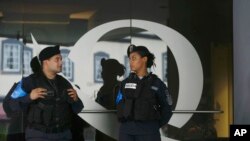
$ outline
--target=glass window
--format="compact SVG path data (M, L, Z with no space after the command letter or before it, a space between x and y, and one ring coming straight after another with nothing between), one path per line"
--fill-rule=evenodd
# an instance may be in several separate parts
M23 76L27 76L31 74L32 72L30 65L30 62L32 58L33 54L32 49L26 46L24 47L23 60Z
M21 48L22 44L18 41L14 39L9 39L2 42L2 72L5 73L14 73L19 74L21 71Z
M56 0L52 1L26 0L0 0L0 7L0 96L0 110L1 108L1 101L13 83L19 81L22 71L25 76L31 73L29 63L32 56L39 52L32 40L30 33L34 36L39 46L58 45L63 46L62 50L63 64L62 72L67 78L80 87L83 92L78 98L84 99L85 105L90 105L90 109L83 110L97 110L101 114L93 114L91 118L83 119L91 125L95 125L93 132L94 140L105 140L99 131L109 131L112 126L112 135L106 135L115 137L117 129L113 126L114 120L105 117L107 111L103 110L99 103L94 102L96 94L108 86L113 87L117 84L111 83L105 86L102 79L102 67L100 63L102 58L112 58L123 64L126 68L125 79L130 73L129 61L126 55L129 44L146 46L155 56L156 67L152 67L151 71L167 84L169 92L172 96L174 115L180 116L180 118L173 116L171 121L178 120L178 125L171 123L167 130L163 131L164 135L175 140L208 140L212 137L228 137L229 126L233 119L233 100L232 79L233 69L232 55L233 49L232 10L233 4L232 0L223 1L209 0L205 1L169 0L109 0L105 1L89 0ZM202 66L202 77L197 76L197 71L184 71L200 64L192 60L198 57ZM202 79L198 90L198 85L187 86L197 79ZM26 41L32 51L25 48L19 40ZM190 55L186 49L190 47L198 56ZM186 40L175 38L175 32ZM111 126L106 126L93 123L106 123ZM114 100L112 96L108 97L104 96L109 100ZM86 129L85 134L90 135L89 131L93 131ZM196 95L191 91L201 91ZM185 123L178 119L187 119ZM67 58L70 51L73 55ZM107 113L110 118L113 113ZM183 110L179 115L178 110ZM205 115L202 111L208 111ZM6 124L6 131L9 124ZM183 43L187 41L191 44ZM188 83L183 83L184 79ZM195 111L190 113L190 109ZM87 140L91 140L85 136Z
M74 70L73 72L74 68L74 65L72 61L68 58L68 55L70 51L66 49L62 49L61 52L62 57L63 61L62 72L67 79L71 81L75 80L74 79L74 72L73 74Z
M103 81L101 73L102 71L101 63L101 59L108 59L109 57L109 55L107 53L103 52L98 52L94 54L94 82L98 83L102 83Z

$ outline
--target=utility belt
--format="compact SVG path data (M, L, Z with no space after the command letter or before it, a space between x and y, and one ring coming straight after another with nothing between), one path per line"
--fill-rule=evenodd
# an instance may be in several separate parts
M29 128L38 130L44 133L59 133L64 132L64 131L69 129L69 126L64 126L66 125L62 126L58 125L51 127L46 126L37 124L31 124L33 125L28 125Z

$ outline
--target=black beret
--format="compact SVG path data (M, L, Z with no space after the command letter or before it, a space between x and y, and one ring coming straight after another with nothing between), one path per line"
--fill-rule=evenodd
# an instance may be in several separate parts
M30 63L31 68L33 72L33 73L37 73L41 71L41 66L37 57L36 55L35 57L33 57Z
M127 55L129 58L130 53L134 52L138 52L142 57L147 56L150 54L149 50L144 46L136 46L132 44L128 47L127 51Z
M41 62L50 58L55 55L60 54L60 48L59 50L60 46L58 45L54 45L56 46L50 46L45 48L41 51L39 55L39 59Z

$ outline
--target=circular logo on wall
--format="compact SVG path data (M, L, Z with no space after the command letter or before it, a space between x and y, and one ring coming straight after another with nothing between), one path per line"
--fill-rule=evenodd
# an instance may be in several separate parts
M179 78L179 92L176 106L174 110L196 110L200 101L203 87L203 72L201 62L199 57L197 53L192 45L186 38L176 31L164 25L157 23L149 21L142 20L132 19L132 23L133 27L143 29L155 34L164 42L165 42L173 54L176 61L178 70ZM84 94L84 89L87 89L89 84L84 81L86 75L82 75L89 73L86 67L91 61L92 57L86 57L91 50L91 49L103 35L115 29L127 27L130 27L131 19L119 20L106 23L96 27L91 30L85 34L79 39L70 52L69 57L75 64L75 83L79 85L81 89L78 94L83 101L84 102L85 110L106 110L93 100L85 93ZM97 114L85 113L80 115L81 117L95 128L112 137L117 138L118 134L118 130L119 124L117 121L117 116L113 113L103 113ZM180 128L189 121L193 114L191 113L174 113L171 118L168 124ZM162 136L162 140L175 140Z

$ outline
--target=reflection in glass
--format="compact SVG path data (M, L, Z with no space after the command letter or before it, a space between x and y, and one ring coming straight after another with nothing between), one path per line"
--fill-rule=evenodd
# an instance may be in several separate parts
M32 72L30 65L30 62L33 56L32 51L32 49L28 47L25 46L24 48L23 59L23 76L27 76L31 74Z
M74 70L74 65L72 61L68 58L68 55L70 51L66 49L62 49L61 52L63 64L62 67L62 72L67 79L71 81L75 80L74 79L74 72L73 74Z
M94 54L94 82L100 83L103 82L102 75L101 77L102 68L99 66L101 66L100 63L102 58L108 59L109 57L109 55L107 53L103 52L98 52Z
M8 39L2 42L2 53L3 57L2 64L3 67L2 68L3 72L10 73L19 73L21 70L21 45L23 44L18 41L13 39Z

